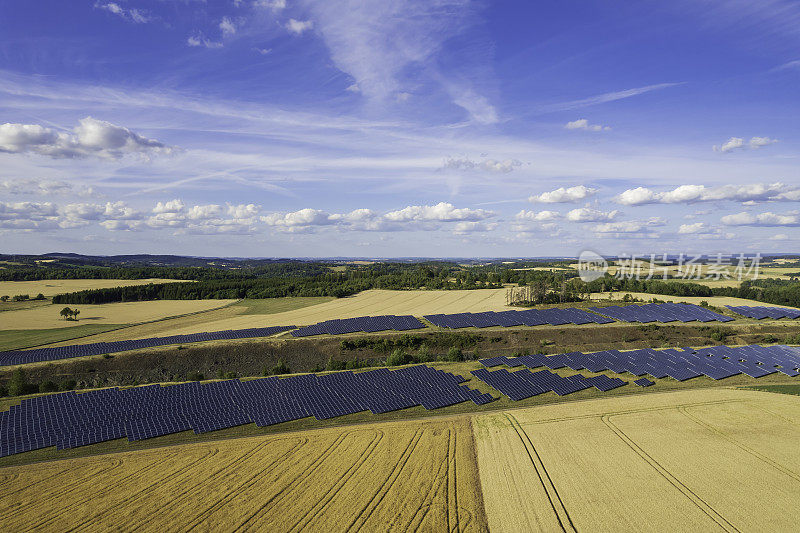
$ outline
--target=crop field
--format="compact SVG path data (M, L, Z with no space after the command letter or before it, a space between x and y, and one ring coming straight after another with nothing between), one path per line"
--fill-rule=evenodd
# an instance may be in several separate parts
M58 294L94 289L98 289L161 283L190 282L185 280L178 280L152 278L148 279L127 280L123 279L66 279L31 281L0 281L0 295L6 295L10 296L28 294L32 298L41 292L46 298Z
M20 310L3 312L0 330L41 330L55 328L66 328L89 324L124 324L144 322L214 309L233 303L236 300L159 300L153 301L116 303L93 305L74 305L80 312L79 321L66 321L58 313L65 306L57 305L50 305Z
M800 398L753 391L716 389L651 394L530 408L476 416L474 421L480 476L489 528L500 531L573 531L580 530L633 531L654 530L697 531L720 530L731 531L789 531L797 526L792 508L800 493L800 449L796 444L800 436Z
M369 290L352 296L294 310L264 315L243 315L172 329L164 334L168 335L194 333L203 331L263 327L275 325L296 325L301 326L332 319L393 314L398 315L408 314L420 316L425 314L492 311L515 309L506 305L506 289L479 289L475 290L430 291L421 290L413 291Z
M0 469L0 483L4 496L0 502L0 525L5 531L138 529L152 531L200 529L204 530L363 531L386 530L388 525L397 530L458 531L486 531L486 523L482 507L471 430L467 417L450 418L420 423L388 423L292 433L276 436L232 439Z
M622 291L610 293L606 292L602 293L592 293L590 296L591 300L607 300L610 295L616 300L615 305L624 305L626 304L617 302L627 294L634 298L636 298L646 302L652 299L656 299L667 302L699 304L704 301L713 306L722 307L726 305L739 306L791 307L789 306L781 305L734 297L718 296L705 297L695 296L674 296L634 292Z

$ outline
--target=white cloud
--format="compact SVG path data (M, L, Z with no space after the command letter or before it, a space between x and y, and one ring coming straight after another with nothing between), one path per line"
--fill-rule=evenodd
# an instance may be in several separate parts
M595 233L602 234L638 234L641 236L657 236L658 234L653 232L651 228L660 227L666 225L666 220L659 217L651 217L650 219L644 220L636 220L613 222L598 224L592 228Z
M237 28L235 23L228 17L223 17L219 25L219 27L223 35L224 36L228 36L233 35L237 32Z
M767 145L777 143L779 140L766 137L753 137L746 143L744 138L732 137L720 146L714 145L712 150L719 152L725 153L740 149L748 148L754 150Z
M286 8L286 0L256 0L252 3L254 7L259 7L272 9L274 11L279 11Z
M494 216L494 213L481 209L456 208L450 203L441 202L435 205L413 206L409 206L400 210L390 212L385 214L384 218L389 221L397 222L412 221L441 221L445 222L454 221L474 221L483 220Z
M587 187L581 185L567 188L562 187L552 191L542 193L538 195L529 196L529 202L540 203L565 203L581 201L596 194L597 189Z
M486 159L480 162L474 161L468 158L447 158L440 169L475 170L480 170L488 172L501 173L507 173L511 172L516 168L522 165L522 162L516 159L506 159L501 161L493 159Z
M708 223L702 222L696 222L698 223L687 224L683 224L679 227L678 232L680 234L692 234L709 233L712 231Z
M626 190L615 198L616 203L631 206L659 203L669 204L720 201L754 202L777 201L800 201L800 188L778 182L771 184L759 184L727 185L719 187L706 187L702 185L683 185L667 192L656 192L644 187Z
M722 217L721 222L726 225L731 226L759 226L774 227L787 226L789 227L800 226L800 215L795 212L784 214L778 214L771 212L766 212L758 214L753 214L746 212L741 212L736 214L728 215Z
M180 199L175 199L165 202L161 202L159 201L152 211L156 214L173 213L178 213L184 210L185 205Z
M291 33L296 35L300 35L309 29L313 28L313 22L310 20L302 21L291 18L286 24L286 29Z
M649 92L681 85L681 83L663 83L618 91L610 92L587 98L554 104L542 107L542 111L548 112L557 111L565 111L577 109L624 99L640 95Z
M72 158L92 156L107 158L118 158L131 153L149 154L164 153L171 153L173 149L158 141L141 136L126 128L89 117L79 120L71 135L38 125L7 123L0 125L0 152L17 153L34 153L56 158Z
M192 36L187 39L187 44L192 47L204 47L210 49L218 49L223 47L225 45L220 41L214 41L206 38L202 32L199 32Z
M93 6L97 9L102 9L125 19L130 20L135 23L146 23L154 20L147 11L135 8L127 9L124 8L115 2L108 2L106 3L98 2Z
M475 23L475 4L469 0L404 0L382 1L344 0L333 2L322 2L307 0L302 3L314 21L314 27L324 41L337 68L354 79L364 97L380 104L395 100L397 96L420 84L420 75L408 76L411 68L427 76L424 81L437 84L443 88L453 103L465 110L473 122L490 124L498 121L497 112L480 86L481 79L491 82L481 70L485 64L473 55L466 57L457 72L443 73L435 58L448 40L459 35Z
M583 223L586 222L596 222L613 220L620 213L616 210L606 212L584 207L586 208L579 208L569 211L566 215L566 219L570 221Z
M782 234L776 234L770 237L769 238L768 240L778 241L782 241L791 240L791 238L786 234L780 233Z
M95 194L93 188L84 186L73 186L72 184L58 180L32 179L22 179L6 180L0 181L0 193L16 195L36 195L59 196L75 195L76 196L91 196Z
M305 208L298 211L283 214L279 213L275 213L261 217L262 222L270 226L281 226L285 227L306 226L316 226L333 224L329 214L323 211L309 208Z
M471 233L486 232L492 231L498 227L498 222L490 223L471 221L457 222L453 228L453 233L459 235L463 235Z
M578 119L577 120L568 122L564 127L569 130L576 130L593 131L597 132L602 131L608 131L611 129L609 126L605 126L597 124L589 124L588 119Z
M545 221L554 220L560 218L560 214L554 211L546 210L538 212L522 210L515 215L515 219L520 220L541 221Z

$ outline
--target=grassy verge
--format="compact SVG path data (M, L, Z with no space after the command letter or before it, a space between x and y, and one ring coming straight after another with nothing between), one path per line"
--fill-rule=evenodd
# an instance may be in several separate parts
M298 309L331 301L335 299L334 297L287 297L285 298L257 299L244 299L232 305L235 307L243 307L247 309L241 314L246 315L250 315L257 314L262 315L279 313Z
M13 350L70 340L106 332L126 327L126 324L87 324L72 327L35 330L6 330L0 331L0 351Z
M800 395L800 383L790 383L788 384L775 384L751 386L747 387L747 389L774 393L796 395Z

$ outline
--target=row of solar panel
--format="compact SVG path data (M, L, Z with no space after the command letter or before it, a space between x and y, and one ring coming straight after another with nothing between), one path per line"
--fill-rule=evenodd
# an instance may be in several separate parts
M549 356L539 354L516 357L496 357L480 360L485 367L505 365L512 367L524 366L533 369L543 367L554 369L567 367L576 371L585 369L592 372L610 371L621 374L628 373L638 376L650 375L656 378L670 377L682 381L703 375L717 380L741 374L756 378L779 372L792 377L800 376L800 348L779 345L767 347L753 345L738 347L719 346L694 349L690 348L661 350L645 349L626 351L611 350L589 353L576 352Z
M544 370L533 373L526 369L514 372L509 372L504 369L491 372L485 369L472 371L473 375L507 396L512 400L517 401L551 391L562 396L593 387L604 392L626 385L628 383L618 378L613 378L603 375L588 378L580 374L576 374L566 377Z
M323 334L329 334L333 335L360 332L374 332L392 330L402 331L425 328L424 324L415 317L410 315L386 315L382 316L369 316L344 319L337 319L320 322L309 326L303 327L291 332L291 336L298 337L312 336Z
M761 320L766 318L781 319L783 318L796 319L800 318L800 310L780 307L754 306L735 306L727 305L726 307L740 315L747 317Z
M726 322L734 319L694 304L678 303L653 304L620 306L594 307L589 308L593 311L624 322L638 322L642 323L659 322L665 323L674 321L685 322L697 321L704 322L715 321Z
M296 328L294 326L275 326L271 327L229 330L143 339L96 343L89 344L0 352L0 366L21 364L103 354L175 344L217 340L240 339L258 337L265 337Z
M320 376L313 374L283 378L274 377L247 381L231 380L209 383L190 383L168 386L152 385L127 389L106 389L82 393L69 392L27 399L0 414L0 457L51 446L63 449L126 437L131 441L189 430L200 433L251 423L266 426L312 416L321 420L369 410L373 413L382 413L421 405L430 410L470 400L479 405L493 401L492 396L467 387L463 377L422 365L396 370L381 369L355 373L350 371Z
M548 324L553 325L598 323L602 324L614 322L613 320L584 310L573 308L565 309L549 309L537 310L533 309L518 311L513 310L498 312L443 314L426 315L423 317L438 327L454 329L472 327L482 328L499 326L504 327L510 327L523 325L534 326Z

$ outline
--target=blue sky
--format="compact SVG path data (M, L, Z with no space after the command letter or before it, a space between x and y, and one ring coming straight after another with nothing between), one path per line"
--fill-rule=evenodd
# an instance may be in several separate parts
M206 0L0 1L0 235L3 252L164 253L231 256L572 256L587 248L604 254L800 252L800 100L800 3L789 1L565 1L561 2L438 0L338 0Z

